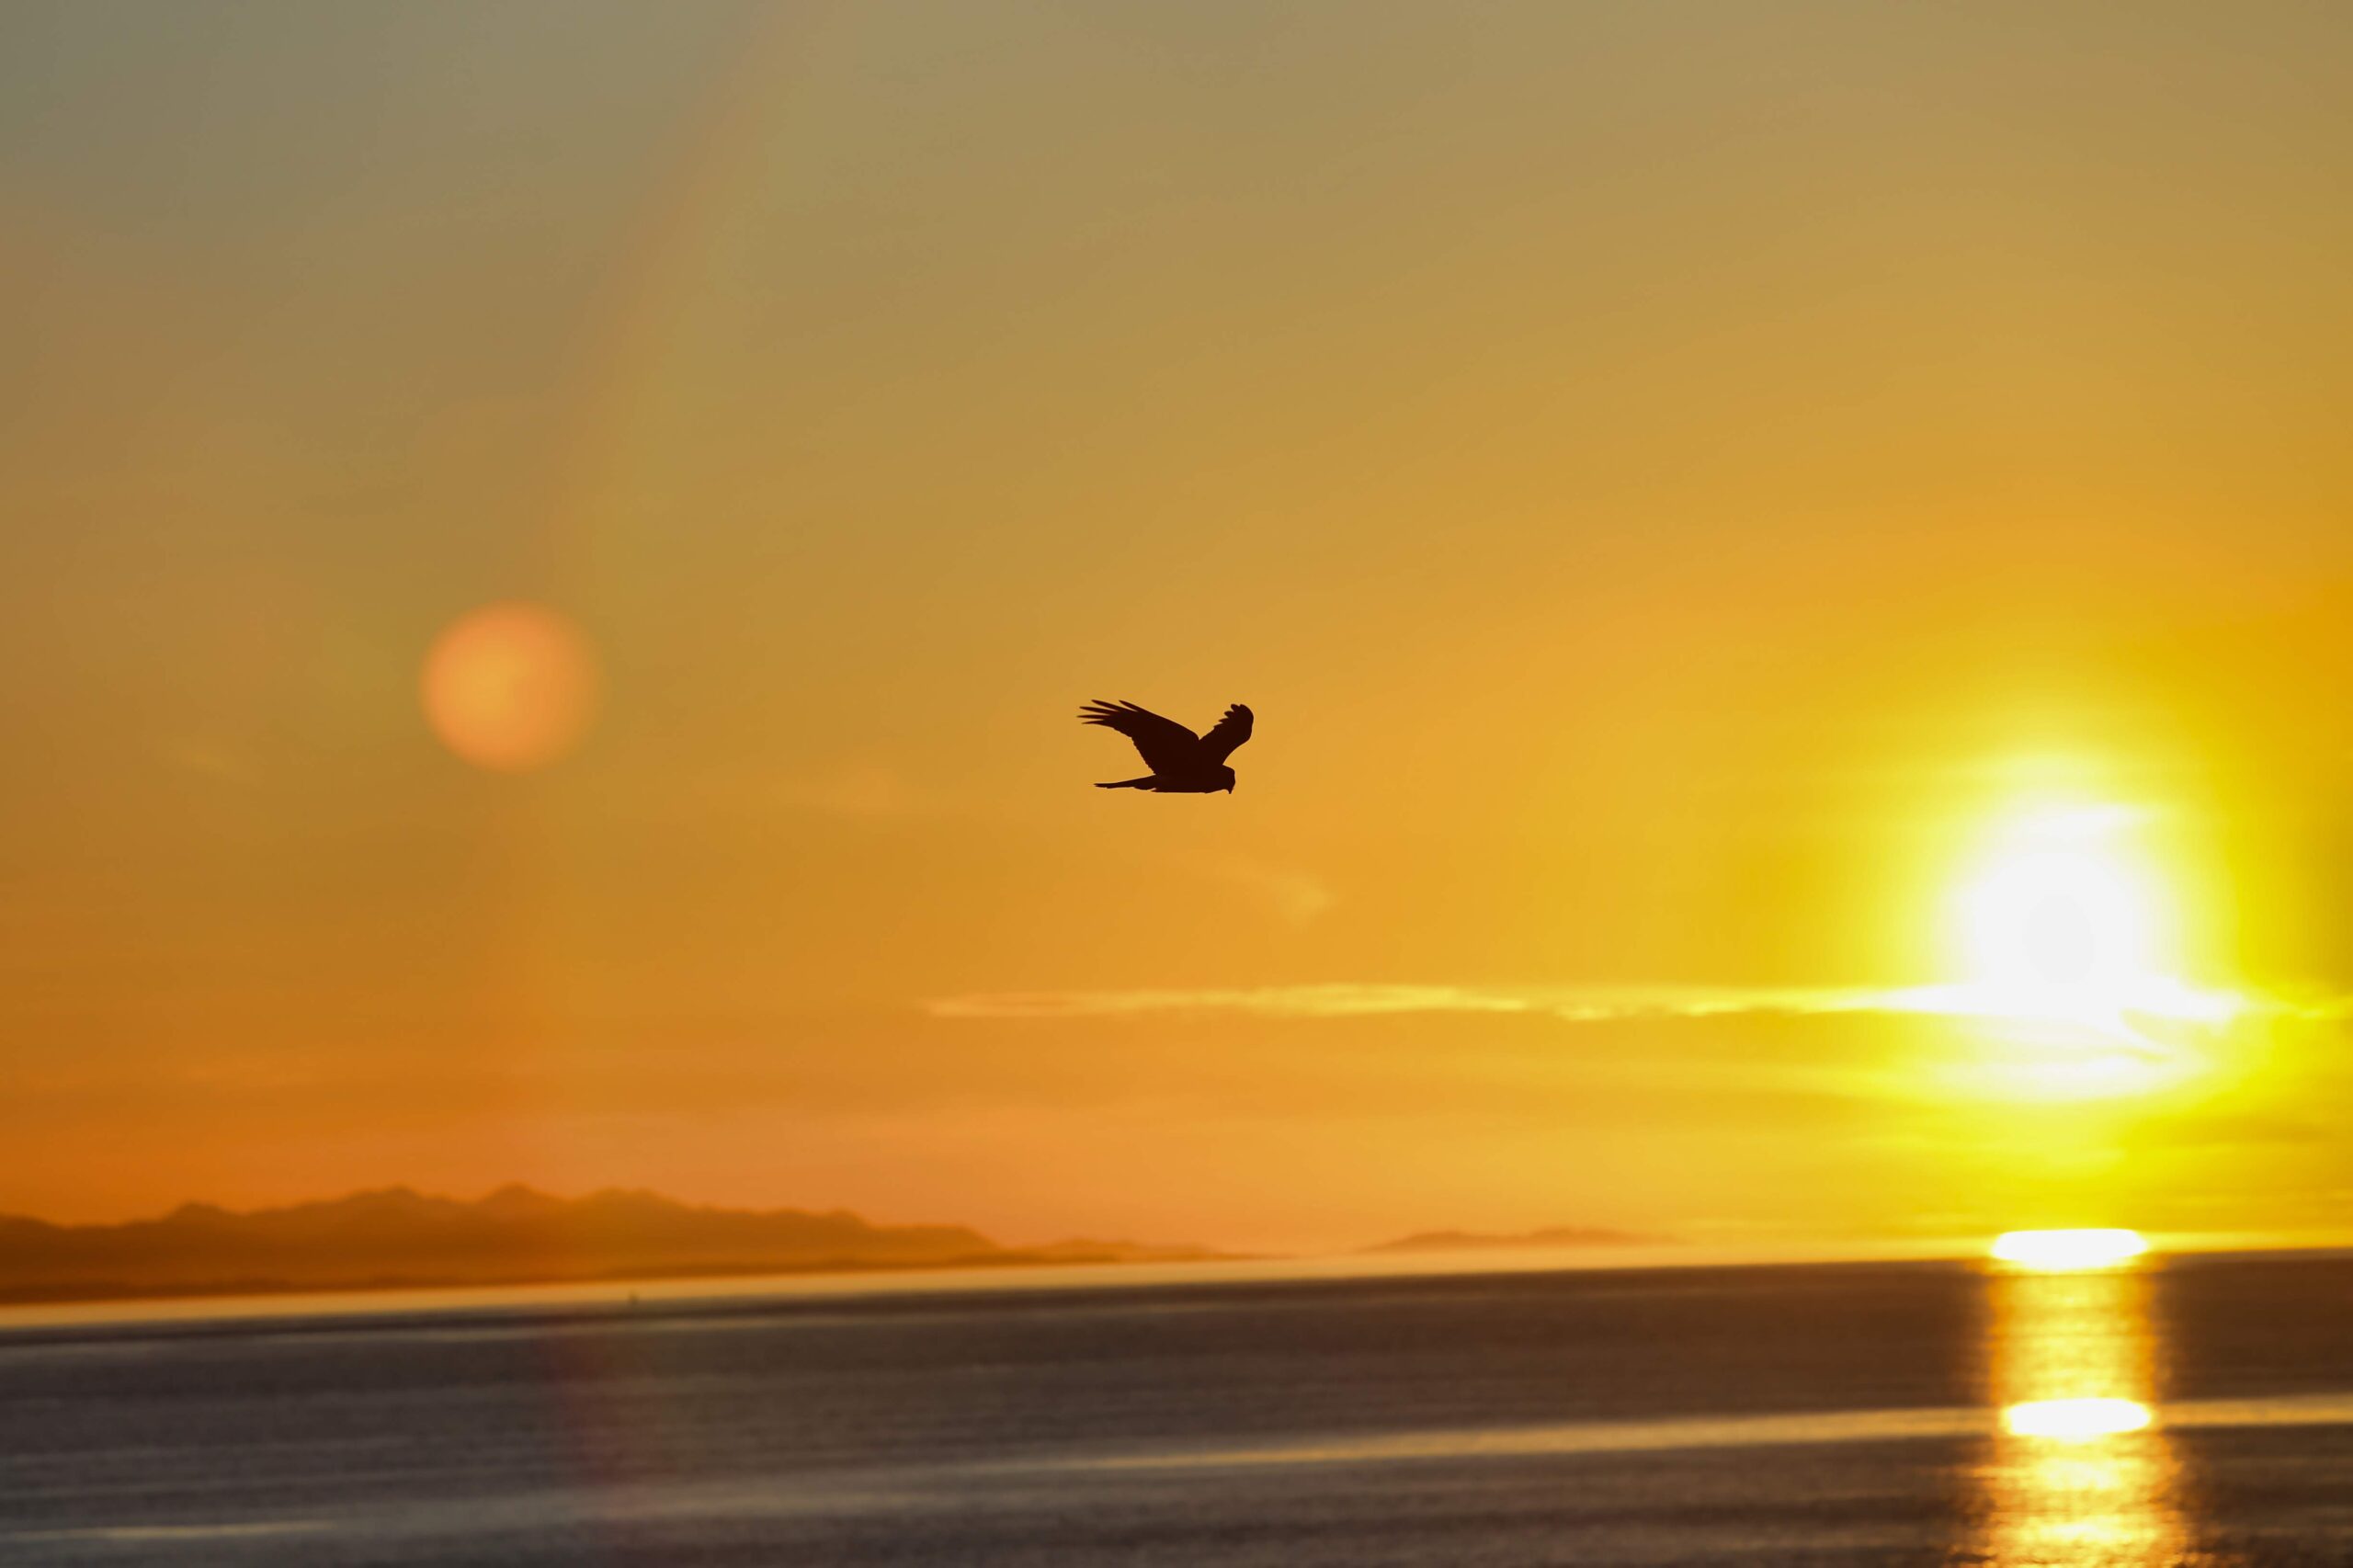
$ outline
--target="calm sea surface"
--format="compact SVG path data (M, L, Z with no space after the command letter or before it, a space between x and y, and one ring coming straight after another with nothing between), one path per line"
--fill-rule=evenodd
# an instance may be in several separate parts
M1935 1262L1256 1280L1219 1275L1094 1285L995 1280L988 1289L677 1295L628 1303L449 1303L119 1322L18 1319L0 1331L0 1563L374 1564L1581 1563L2353 1564L2353 1257L2280 1255L2177 1259L2133 1272L2031 1277Z

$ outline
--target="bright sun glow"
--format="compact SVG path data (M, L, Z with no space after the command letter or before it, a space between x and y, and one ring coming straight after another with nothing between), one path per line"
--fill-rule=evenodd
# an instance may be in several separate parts
M2208 1024L2226 1023L2242 1008L2239 997L2191 986L2175 973L2180 916L2176 888L2148 852L2143 831L2148 813L2123 805L2046 801L2008 814L1995 826L1952 898L1956 955L1965 977L1961 983L1925 993L1935 1011L2009 1024L2012 1056L1981 1063L1980 1085L1993 1085L2004 1097L2067 1100L2152 1092L2188 1077L2204 1064L2193 1051L2152 1039L2143 1026L2152 1020Z
M2129 1399L2106 1397L2040 1400L2012 1404L2004 1411L2004 1426L2014 1435L2063 1441L2080 1442L2145 1428L2153 1423L2153 1413L2147 1404Z
M2147 1250L2144 1239L2133 1230L2096 1228L2008 1232L1995 1239L1990 1255L2001 1262L2040 1272L2078 1271L2119 1267L2143 1255Z
M2131 854L2124 836L2133 814L2116 807L2072 807L2040 811L2005 824L1982 869L1962 888L1959 902L1962 942L1972 982L1993 1000L2022 1015L2059 1017L2124 1011L2161 979L2159 948L2166 895L2153 871Z

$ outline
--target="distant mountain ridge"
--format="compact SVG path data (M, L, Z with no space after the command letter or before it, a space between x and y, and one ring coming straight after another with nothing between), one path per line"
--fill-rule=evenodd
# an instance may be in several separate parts
M116 1224L66 1225L0 1214L0 1301L57 1301L218 1293L495 1284L964 1266L1192 1260L1218 1256L1202 1249L1084 1240L1013 1249L959 1224L876 1225L849 1211L739 1210L686 1204L649 1191L610 1189L571 1199L509 1184L473 1202L391 1187L331 1199L240 1212L191 1201L159 1218Z
M1487 1233L1449 1231L1420 1233L1359 1249L1366 1254L1420 1253L1523 1248L1529 1249L1657 1244L1667 1239L1660 1236L1591 1226L1553 1226L1516 1233Z

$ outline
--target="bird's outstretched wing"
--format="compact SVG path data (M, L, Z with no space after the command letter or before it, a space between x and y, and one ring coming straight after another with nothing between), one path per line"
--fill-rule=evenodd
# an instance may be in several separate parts
M1219 722L1199 739L1204 760L1212 764L1222 763L1232 753L1251 737L1254 719L1251 710L1245 705L1235 704L1229 707Z
M1201 738L1185 726L1130 702L1114 703L1097 700L1082 708L1081 722L1108 727L1128 737L1155 774L1183 774L1199 764Z

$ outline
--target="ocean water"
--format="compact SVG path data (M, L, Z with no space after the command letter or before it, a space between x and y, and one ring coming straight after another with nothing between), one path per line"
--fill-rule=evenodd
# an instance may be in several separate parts
M2353 1564L2353 1257L2309 1254L2179 1258L2127 1272L2034 1276L1931 1262L1254 1279L1228 1276L896 1290L665 1294L660 1301L349 1304L267 1314L17 1322L0 1330L0 1562L323 1565L1438 1563Z

